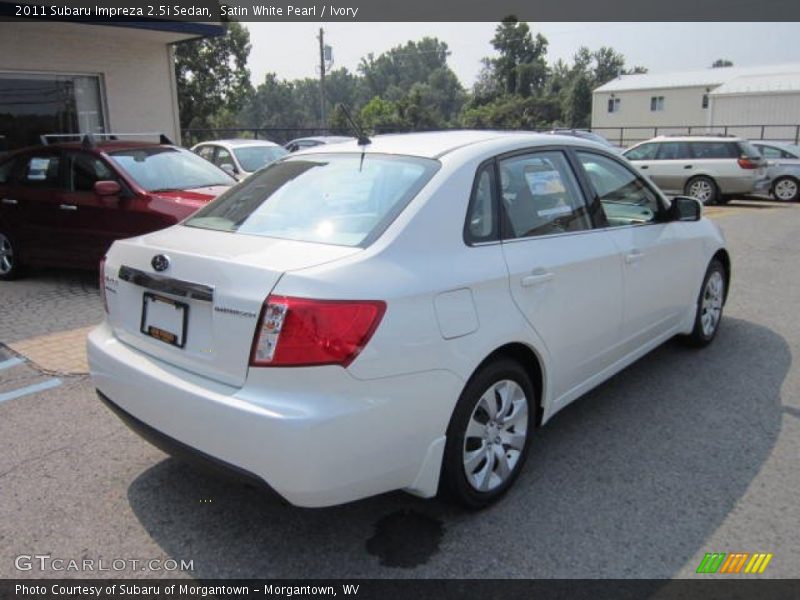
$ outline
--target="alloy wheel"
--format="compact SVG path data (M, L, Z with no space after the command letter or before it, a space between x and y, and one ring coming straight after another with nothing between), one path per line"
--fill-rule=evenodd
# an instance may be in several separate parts
M706 180L702 179L693 182L689 187L688 194L702 203L707 204L714 195L714 190L712 184Z
M798 181L788 178L783 178L778 180L774 186L773 191L774 196L779 200L784 201L790 201L795 200L798 196Z
M706 337L710 337L714 334L719 323L722 309L724 294L724 281L722 275L719 271L713 271L709 277L704 290L701 303L701 315L700 319L703 333Z
M492 491L506 482L513 473L518 463L526 442L528 422L528 399L522 387L513 380L503 379L492 384L479 399L471 414L465 435L462 458L465 475L470 485L475 489L482 492Z
M9 239L4 234L0 233L0 274L6 275L12 271L14 267L14 249Z

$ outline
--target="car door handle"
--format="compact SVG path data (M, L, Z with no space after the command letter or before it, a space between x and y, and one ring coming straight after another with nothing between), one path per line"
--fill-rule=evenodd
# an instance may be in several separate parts
M61 210L70 211L74 211L78 210L78 206L77 205L67 204L61 204L60 207Z
M551 272L542 272L536 271L530 275L526 276L521 279L521 287L530 287L542 284L551 281L555 278L555 274Z
M649 166L647 165L643 165L639 167L641 168L639 169L645 170L649 168Z
M17 205L18 203L19 202L15 199L9 198L3 198L2 200L2 204L9 205Z
M686 165L682 168L687 169L691 169L693 168L692 165Z
M642 259L644 255L640 250L634 250L625 256L625 262L628 264L632 264L636 263Z

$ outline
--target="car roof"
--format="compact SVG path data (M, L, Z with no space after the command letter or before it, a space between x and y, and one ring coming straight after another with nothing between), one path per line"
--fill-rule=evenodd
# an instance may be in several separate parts
M36 145L17 149L9 152L15 154L46 149L69 150L79 150L101 152L110 152L134 149L154 148L158 147L180 149L176 146L149 142L117 140L110 140L106 141L99 141L89 147L78 141L70 142L62 142L52 143L45 145Z
M526 141L533 145L550 145L557 143L568 145L581 145L606 149L599 143L574 136L553 134L488 130L453 130L449 131L376 135L370 138L371 144L361 147L355 140L330 146L317 146L299 151L297 154L341 153L363 152L415 156L429 158L438 158L458 149L471 146L482 146L487 143L507 141Z
M211 144L228 146L229 147L258 146L278 146L278 144L269 140L259 139L234 138L230 139L208 140L198 143L194 147Z
M684 136L672 135L661 135L645 141L650 142L658 141L661 142L666 141L689 142L693 142L697 141L702 142L740 142L745 141L744 138L733 136L720 136L710 135L706 136L698 135L688 135Z
M350 136L308 136L293 139L289 141L286 145L293 143L305 141L312 141L326 143L333 143L350 141L356 139Z

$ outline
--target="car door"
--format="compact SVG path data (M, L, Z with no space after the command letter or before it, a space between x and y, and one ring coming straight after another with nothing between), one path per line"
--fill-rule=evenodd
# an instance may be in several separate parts
M687 307L693 304L693 296L699 284L695 279L698 263L702 257L702 240L691 235L684 223L670 222L665 219L666 206L658 194L626 164L609 156L586 150L577 150L576 155L586 177L600 203L607 225L606 231L620 252L625 276L623 339L625 353L634 351L656 338L673 331L686 314Z
M693 166L690 148L688 142L673 141L659 143L658 152L648 171L650 178L662 191L672 194L682 194L686 182L692 176Z
M100 157L92 153L81 151L68 151L64 153L65 170L65 185L59 196L59 205L65 212L63 223L63 249L73 264L89 267L96 266L114 240L133 235L131 227L137 219L128 208L132 200L126 191L123 182L112 168ZM95 192L95 184L99 181L114 181L120 185L120 194L101 196Z
M605 230L594 228L589 209L565 150L555 148L525 152L498 159L501 206L503 212L502 247L510 278L510 291L517 306L546 345L553 367L549 377L556 403L615 361L622 322L623 276L618 250Z
M624 152L624 156L636 166L646 177L651 177L651 171L658 152L659 144L654 142L640 144Z
M62 252L64 211L60 207L58 194L62 184L61 153L58 149L42 148L17 156L9 185L3 195L3 205L14 210L18 216L18 246L27 261L35 263L62 264L64 256Z

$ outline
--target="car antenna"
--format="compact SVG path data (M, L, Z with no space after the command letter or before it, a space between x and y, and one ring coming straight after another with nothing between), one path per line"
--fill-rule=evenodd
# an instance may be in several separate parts
M367 136L362 128L355 122L346 106L342 103L338 103L337 108L342 112L349 123L353 132L357 135L357 141L360 146L365 146L371 144L371 140Z

